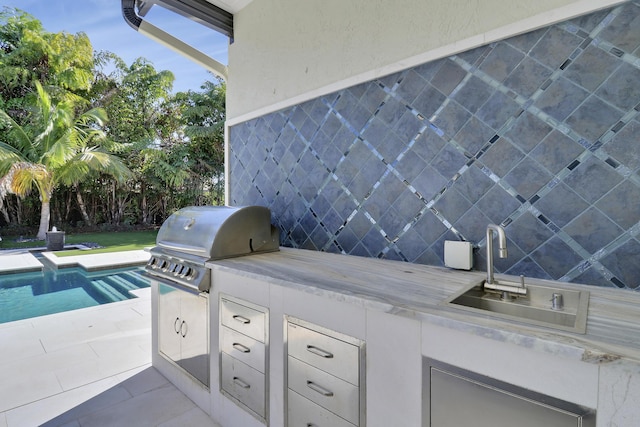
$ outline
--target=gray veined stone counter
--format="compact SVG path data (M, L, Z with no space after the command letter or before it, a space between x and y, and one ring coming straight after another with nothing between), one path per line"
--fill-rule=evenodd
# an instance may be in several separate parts
M467 272L401 262L284 248L279 252L208 262L209 267L309 293L365 308L417 319L432 324L528 348L536 351L593 363L604 363L622 358L640 361L640 294L629 291L532 279L527 279L527 283L550 284L564 288L579 288L590 292L590 298L586 334L578 334L506 321L483 315L470 313L444 306L441 302L456 292L480 282L486 275L482 272Z

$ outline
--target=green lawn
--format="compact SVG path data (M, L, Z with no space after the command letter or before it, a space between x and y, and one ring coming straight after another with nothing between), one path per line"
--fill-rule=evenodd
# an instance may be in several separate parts
M67 256L87 254L125 251L143 249L146 247L155 246L157 230L147 230L143 231L117 232L82 233L76 234L65 234L65 244L94 243L102 247L89 250L69 250L56 252L56 256L62 257ZM3 236L3 240L0 244L0 249L6 249L36 247L42 247L46 246L46 241L18 242L15 241L16 237L7 236Z

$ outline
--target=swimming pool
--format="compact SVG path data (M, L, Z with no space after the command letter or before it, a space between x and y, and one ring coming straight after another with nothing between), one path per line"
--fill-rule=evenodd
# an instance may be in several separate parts
M135 298L129 291L150 286L149 280L141 275L142 267L89 272L81 268L65 268L57 270L45 270L41 272L29 272L13 274L0 275L0 323L2 323L98 305Z

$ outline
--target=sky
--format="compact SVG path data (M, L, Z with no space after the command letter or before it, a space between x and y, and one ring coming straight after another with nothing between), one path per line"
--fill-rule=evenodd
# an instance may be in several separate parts
M73 34L80 32L86 33L95 51L105 50L115 53L129 65L137 58L142 57L150 61L157 71L170 70L175 76L173 92L199 89L204 80L214 81L213 75L197 64L168 48L135 31L127 24L122 16L120 0L0 0L0 8L6 6L23 10L41 21L45 31L56 33L63 31ZM156 5L150 11L143 19L198 49L225 65L228 63L227 58L228 38L217 32Z

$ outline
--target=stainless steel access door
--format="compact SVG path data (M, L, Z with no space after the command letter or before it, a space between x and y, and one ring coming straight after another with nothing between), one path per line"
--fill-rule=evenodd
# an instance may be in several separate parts
M423 368L428 370L424 379L429 378L429 383L422 386L426 388L424 398L429 401L424 404L423 427L462 427L466 426L481 427L595 427L595 411L537 393L454 367L446 366L433 367L433 363L424 363Z

